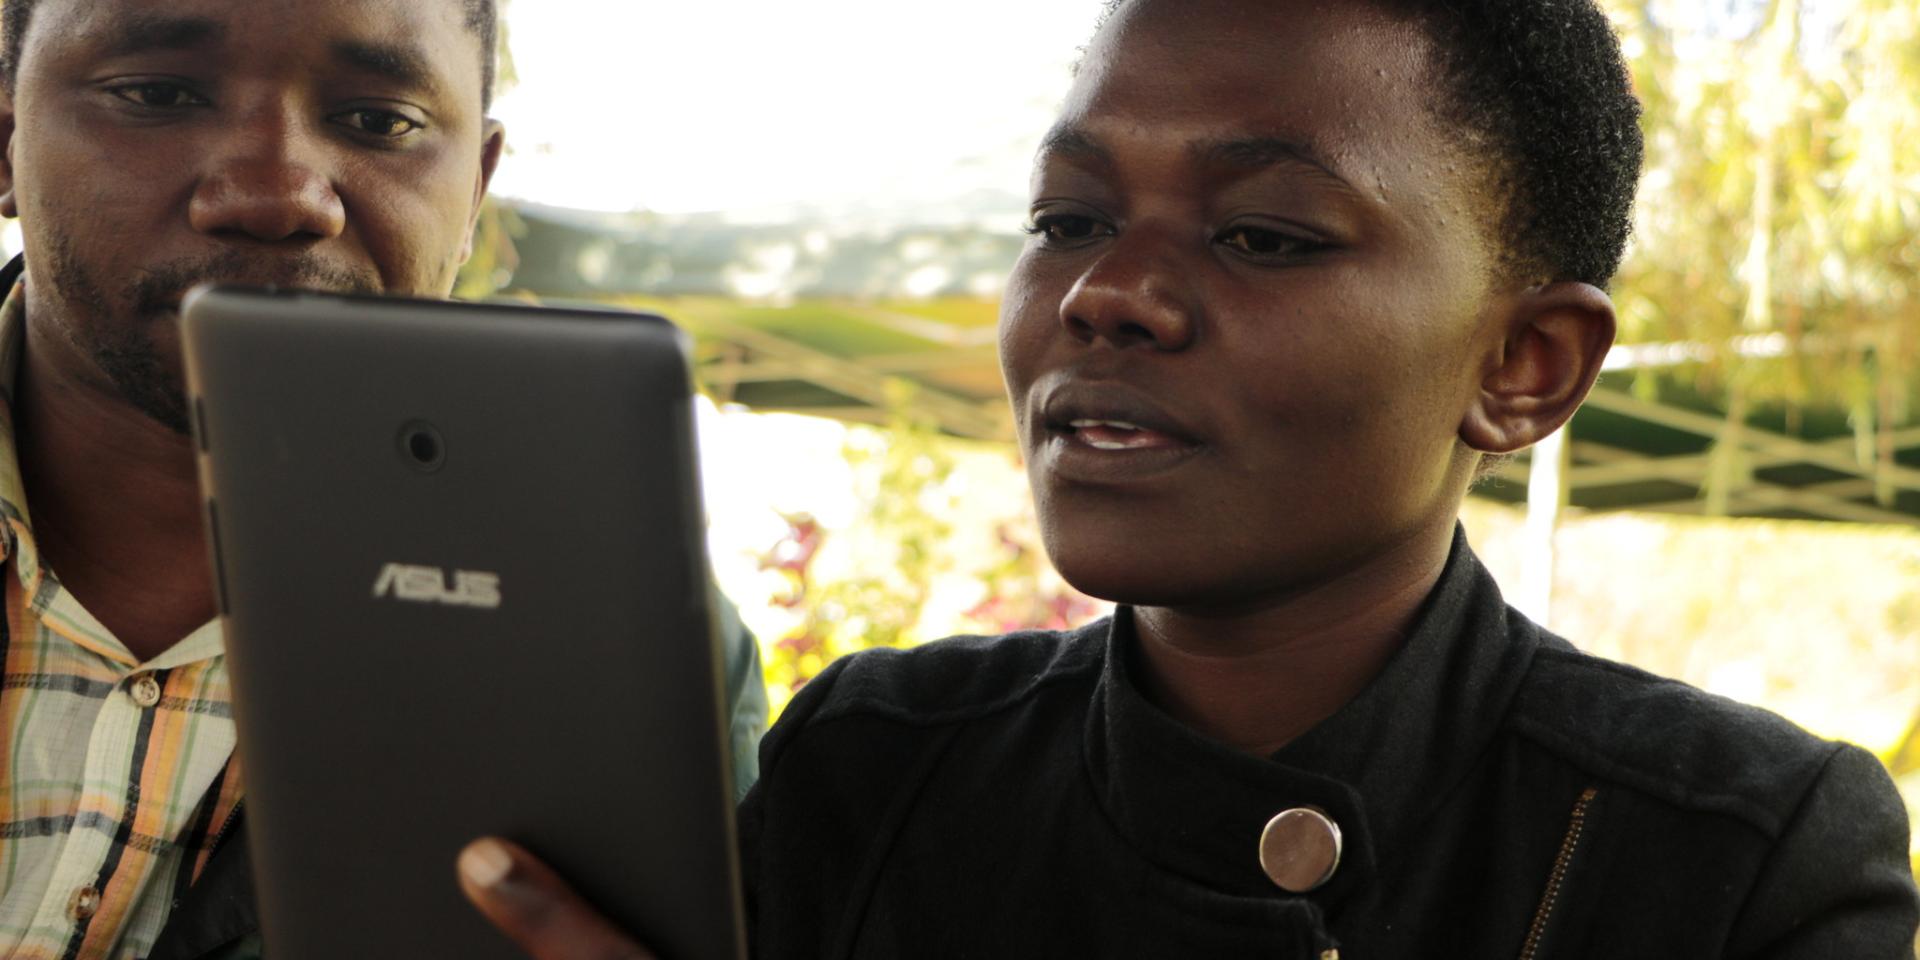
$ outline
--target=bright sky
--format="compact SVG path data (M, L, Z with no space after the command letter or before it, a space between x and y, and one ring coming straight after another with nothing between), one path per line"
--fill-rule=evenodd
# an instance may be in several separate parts
M1069 70L1103 6L1098 0L733 0L515 0L506 11L520 83L495 105L513 149L496 182L496 193L555 205L613 211L644 209L667 213L723 211L748 219L780 219L801 205L838 216L863 210L887 220L936 214L990 191L1023 201L1028 163L1069 82Z

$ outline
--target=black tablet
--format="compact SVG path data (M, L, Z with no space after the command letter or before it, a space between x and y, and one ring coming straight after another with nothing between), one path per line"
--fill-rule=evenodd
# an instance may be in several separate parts
M719 645L714 630L696 466L687 340L667 320L645 315L219 288L194 292L182 309L186 366L231 676L263 933L274 960L520 956L461 896L454 877L457 851L483 833L515 839L549 861L605 913L672 959L744 957Z

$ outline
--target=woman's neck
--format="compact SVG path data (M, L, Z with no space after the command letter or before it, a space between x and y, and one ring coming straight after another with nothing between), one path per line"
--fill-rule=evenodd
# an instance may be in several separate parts
M1143 691L1163 710L1204 735L1251 754L1267 756L1320 723L1358 695L1402 646L1417 614L1444 570L1453 537L1451 526L1425 533L1332 579L1287 591L1281 599L1224 613L1186 608L1144 607L1135 610Z

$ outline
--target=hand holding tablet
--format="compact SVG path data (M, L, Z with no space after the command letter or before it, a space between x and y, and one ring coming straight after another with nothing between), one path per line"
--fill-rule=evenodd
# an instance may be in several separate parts
M654 960L654 955L616 927L569 887L565 880L520 847L494 838L486 838L468 846L459 859L460 883L479 911L536 960Z

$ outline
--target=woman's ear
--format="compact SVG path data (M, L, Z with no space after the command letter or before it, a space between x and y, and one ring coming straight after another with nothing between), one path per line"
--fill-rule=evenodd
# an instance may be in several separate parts
M1558 282L1521 291L1504 305L1501 323L1505 333L1478 393L1460 425L1460 438L1470 447L1483 453L1504 454L1520 450L1545 438L1570 419L1592 387L1615 338L1616 322L1613 305L1606 293L1592 285L1576 282Z

